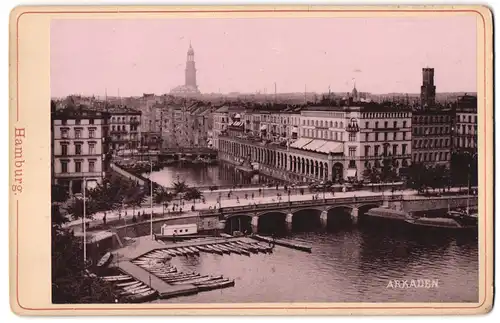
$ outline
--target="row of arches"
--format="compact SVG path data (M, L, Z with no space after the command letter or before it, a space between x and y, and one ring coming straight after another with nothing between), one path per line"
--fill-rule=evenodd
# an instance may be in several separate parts
M333 231L352 226L353 222L352 214L353 208L348 206L337 206L326 211L326 218L322 217L322 211L318 209L304 209L293 212L292 222L287 222L287 211L272 211L264 213L258 216L258 222L256 227L252 223L253 215L236 215L226 219L225 228L226 233L231 234L235 231L260 233L265 234L285 234L291 232L307 232L324 230ZM356 212L357 216L364 216L369 209L379 206L375 204L371 204L356 208Z
M287 171L296 175L301 175L307 178L317 180L332 180L337 181L343 178L344 174L344 165L340 162L332 163L325 159L320 159L307 156L302 156L282 151L235 142L229 140L221 139L219 145L220 151L231 155L237 157L246 159L251 162L255 162L281 170Z

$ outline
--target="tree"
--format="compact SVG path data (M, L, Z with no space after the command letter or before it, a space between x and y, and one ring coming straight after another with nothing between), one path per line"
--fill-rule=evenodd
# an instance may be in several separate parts
M61 185L56 184L52 184L54 185L51 185L51 198L52 202L57 202L61 203L67 201L69 197L69 193L67 189Z
M135 184L131 186L130 186L127 191L125 195L124 202L126 205L134 207L133 208L133 215L135 215L135 209L136 207L140 208L143 203L145 202L146 198L146 193L144 189L139 186Z
M120 296L115 294L112 285L97 278L88 275L83 259L83 254L82 239L75 237L72 232L61 227L60 215L53 214L59 212L57 208L52 208L52 241L51 245L52 249L51 260L52 264L51 268L52 272L52 302L57 304L98 303L112 303L125 301Z
M372 183L379 183L381 179L381 174L380 170L376 167L372 166L374 167L369 168L365 168L365 169L363 172L363 178L368 181Z
M387 157L383 159L383 161L382 166L380 172L380 176L382 181L385 182L391 182L397 180L397 173L395 165L395 161L392 157Z
M424 164L420 163L412 163L408 168L408 172L406 180L407 182L407 186L416 190L421 191L425 189L428 181L427 178L428 169Z
M157 187L155 191L154 192L153 198L155 203L157 204L161 204L168 203L172 201L174 197L174 195L166 190L165 188L161 187Z
M177 180L177 181L173 183L173 185L174 193L177 195L181 193L185 193L188 190L189 186L183 181L181 181Z
M193 204L195 204L197 199L201 199L203 196L203 195L200 190L197 190L199 189L192 187L194 188L188 188L186 192L184 198L187 200L192 200L193 202Z

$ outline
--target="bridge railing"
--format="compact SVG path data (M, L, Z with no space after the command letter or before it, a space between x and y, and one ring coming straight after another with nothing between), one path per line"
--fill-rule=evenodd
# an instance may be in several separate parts
M248 211L257 211L277 209L292 207L294 208L298 207L313 206L358 203L371 203L375 202L401 200L403 195L382 196L369 196L355 197L357 196L338 198L332 198L313 200L292 201L288 202L285 201L277 203L276 202L263 204L242 206L225 207L221 208L224 214L237 213ZM200 210L199 212L200 216L211 216L221 214L220 209L211 209L209 210Z

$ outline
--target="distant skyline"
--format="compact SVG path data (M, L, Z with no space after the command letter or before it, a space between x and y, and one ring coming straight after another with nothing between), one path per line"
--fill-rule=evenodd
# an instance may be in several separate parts
M184 84L184 73L187 51L191 40L195 55L198 85L202 93L232 92L249 93L261 92L274 93L275 81L278 93L301 92L329 92L346 92L352 90L354 78L358 91L375 93L419 93L422 80L422 67L434 67L437 92L476 92L477 66L476 16L472 15L427 18L414 17L400 18L296 18L188 19L53 20L51 27L51 96L58 97L74 94L104 96L106 89L109 96L139 96L145 93L165 94L176 86Z

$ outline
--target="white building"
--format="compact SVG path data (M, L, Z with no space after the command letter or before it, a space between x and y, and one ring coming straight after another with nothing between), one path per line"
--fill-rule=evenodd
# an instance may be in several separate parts
M106 121L106 117L105 113L79 108L74 109L66 109L57 111L52 113L53 133L53 174L55 183L65 187L71 195L83 192L83 179L85 178L87 183L87 187L93 187L102 181L105 175L104 161L106 152L103 145L104 139L104 129Z

